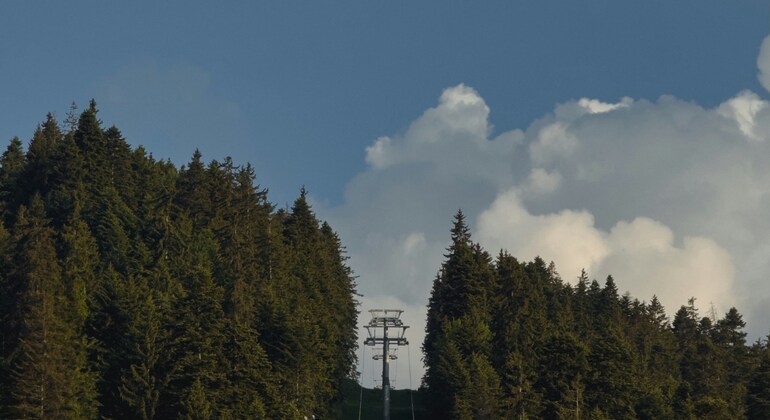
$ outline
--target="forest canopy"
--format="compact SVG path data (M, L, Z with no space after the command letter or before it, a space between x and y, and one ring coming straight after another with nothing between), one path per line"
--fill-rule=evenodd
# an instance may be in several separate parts
M456 214L445 259L433 283L423 346L427 370L423 382L432 418L479 419L521 418L664 419L705 419L770 418L770 345L767 338L747 345L742 316L734 307L721 316L714 313L700 314L692 297L670 320L657 296L644 301L619 292L611 275L601 284L583 273L573 285L562 280L553 264L538 258L530 262L520 261L503 250L494 258L473 241L462 211Z
M177 169L170 161L156 160L141 147L131 148L117 127L103 128L94 101L79 116L74 105L62 126L51 113L38 127L25 149L18 137L11 140L0 159L0 418L275 418L334 417L340 405L342 383L355 369L357 307L355 285L340 239L329 225L316 219L303 189L291 208L277 210L267 199L267 190L255 184L254 167L236 165L230 158L205 164L197 150L188 164Z

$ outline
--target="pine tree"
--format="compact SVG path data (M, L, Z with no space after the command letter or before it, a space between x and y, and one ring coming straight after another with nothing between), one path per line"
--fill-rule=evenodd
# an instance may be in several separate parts
M184 255L177 259L176 276L182 280L184 294L176 303L177 309L172 320L171 348L175 366L170 378L167 396L161 395L161 399L168 398L172 401L183 401L191 391L194 382L198 381L203 388L207 399L212 405L212 409L216 409L224 398L224 391L230 386L227 381L226 358L224 353L225 335L225 318L222 306L223 295L221 287L216 285L212 277L212 261L216 254L216 243L210 231L191 232L189 223L183 221L180 225L180 233L186 237L189 247ZM164 417L173 415L175 407L169 406L157 415Z
M197 230L206 227L210 222L213 217L213 206L210 195L210 179L202 161L202 156L200 152L196 150L187 168L183 168L177 180L177 192L174 197L174 203L178 208L186 213L192 222L193 228Z
M14 137L0 158L0 214L7 225L12 222L14 210L25 200L20 195L22 188L20 181L20 177L24 169L25 161L25 157L22 148L22 144L18 137Z
M570 397L576 390L581 388L583 380L586 376L588 369L587 355L589 350L571 333L555 333L546 338L538 352L539 356L539 364L538 368L539 376L535 385L537 390L542 394L543 402L541 417L552 418L558 416L563 410L576 406Z
M182 404L182 409L180 417L187 420L208 420L214 417L212 406L213 405L208 396L205 388L200 380L197 377L192 384Z
M428 396L432 414L437 418L448 415L453 406L455 416L473 415L476 406L474 400L462 395L470 392L459 385L457 374L450 371L445 361L454 358L459 358L465 366L464 372L470 372L475 353L476 367L487 373L495 373L484 380L488 384L496 384L494 394L500 395L500 378L496 371L483 368L478 363L491 365L492 355L491 349L492 337L490 326L493 298L497 285L490 257L480 246L471 242L471 234L461 210L457 212L451 232L452 243L447 250L446 258L435 280L429 301L425 340L423 346L426 368L424 383L428 389ZM499 415L498 405L489 409ZM446 336L451 332L455 336Z
M236 166L230 158L204 166L197 151L188 167L180 171L169 161L157 161L141 147L132 150L116 127L102 129L94 100L77 118L74 103L62 130L51 113L35 132L26 154L16 138L0 159L0 324L1 335L0 386L0 417L43 416L57 418L175 418L289 418L313 415L334 418L341 400L340 385L355 366L357 314L354 276L347 265L340 239L328 224L322 224L311 211L304 189L290 212L274 210L266 191L254 185L254 168ZM35 397L35 380L45 376L51 385ZM12 235L3 228L14 224Z
M42 201L39 196L34 196L28 213L22 206L14 229L17 240L17 250L14 274L22 285L19 307L19 314L22 325L19 335L19 345L13 361L13 397L15 401L15 409L19 416L35 418L93 418L96 413L94 381L86 366L86 355L83 348L77 344L80 340L70 321L73 317L68 312L71 308L61 276L61 269L56 258L53 231L48 227Z
M11 384L10 360L15 348L18 331L16 319L17 285L11 271L11 256L14 245L10 234L1 222L0 225L0 384ZM10 387L6 385L0 389L0 417L8 417L4 410L11 404Z
M231 321L228 325L228 341L226 348L229 364L229 381L231 385L227 392L227 404L232 412L240 416L256 419L271 418L276 418L281 414L280 399L275 382L271 378L271 366L266 354L259 341L259 337L254 329L237 321Z
M168 385L170 364L173 363L168 359L169 343L169 335L164 325L167 320L162 293L151 288L146 279L140 278L126 284L129 291L125 294L130 297L126 302L131 304L125 308L125 315L127 319L126 360L122 365L128 365L122 370L119 387L119 396L127 405L126 414L133 418L139 418L147 420L155 418L160 404L160 396Z
M747 387L746 413L749 419L763 419L770 418L770 336L768 336L763 343L757 345L759 352L759 363L750 375Z
M76 207L82 212L86 203L86 197L84 180L86 170L84 160L74 138L75 133L71 132L62 139L51 158L51 171L48 177L51 189L45 197L46 207L52 215L52 225L58 228L64 225Z
M62 141L63 135L53 114L48 113L45 121L42 126L36 130L29 145L26 157L27 165L25 168L25 189L31 193L37 192L43 196L45 196L51 188L50 181L53 169L53 163L52 159L60 142Z

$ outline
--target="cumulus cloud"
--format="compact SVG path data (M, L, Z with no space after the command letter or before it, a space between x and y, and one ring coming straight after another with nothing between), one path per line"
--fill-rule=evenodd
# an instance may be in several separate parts
M606 239L610 252L602 262L597 272L623 273L623 286L635 296L647 300L654 295L659 296L670 314L691 297L696 297L701 308L710 309L711 305L724 310L737 304L734 288L735 276L735 268L730 254L712 239L701 237L684 237L679 247L674 242L674 235L670 228L648 218L638 218L630 222L618 222L612 229Z
M766 106L766 102L762 100L755 94L749 91L743 91L735 97L722 104L718 109L718 113L726 118L734 120L737 124L739 129L748 139L758 141L763 140L761 136L755 131L756 125L756 118L760 111Z
M599 264L607 255L609 250L601 232L594 228L594 217L586 211L563 210L558 213L543 215L532 215L523 206L515 188L498 196L490 207L478 216L477 232L480 240L492 253L505 248L520 259L530 260L538 256L559 262L558 269L566 273L578 273L584 268L591 270Z
M656 293L671 314L694 295L704 315L713 305L719 315L735 305L745 316L751 337L763 336L770 328L770 244L770 106L759 94L744 90L711 109L666 95L654 100L622 98L612 103L589 98L566 101L526 127L496 134L489 120L490 110L479 92L463 84L444 90L437 103L415 119L403 133L377 138L366 150L367 168L348 183L343 204L333 208L316 207L320 215L336 225L351 254L350 262L359 277L359 290L366 295L364 311L378 305L402 307L411 312L410 342L422 343L425 313L432 282L448 247L452 215L462 207L479 242L493 254L503 247L524 260L538 256L554 261L563 279L573 282L583 268L600 281L611 273L621 290L646 301ZM764 87L768 87L770 43L766 38L758 62ZM423 374L418 366L415 377Z
M648 300L654 295L659 296L671 314L690 297L697 295L701 302L713 303L716 307L727 308L735 305L736 298L733 292L734 268L730 254L710 239L701 237L684 237L681 246L674 245L674 235L670 228L649 218L639 217L629 222L620 220L607 232L594 226L594 217L586 211L563 210L558 213L545 215L531 215L521 203L515 188L499 196L478 218L478 237L482 243L494 249L507 249L514 255L529 261L537 256L558 262L557 268L566 275L564 279L574 284L581 270L594 274L614 273L620 287L639 299Z

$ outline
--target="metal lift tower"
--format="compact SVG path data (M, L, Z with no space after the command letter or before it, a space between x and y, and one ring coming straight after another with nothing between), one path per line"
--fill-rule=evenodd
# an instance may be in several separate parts
M369 311L372 317L368 325L363 326L367 329L368 335L363 345L376 346L382 343L382 355L376 355L372 358L376 360L382 358L383 420L390 420L390 393L389 370L389 361L397 356L389 354L389 348L391 344L398 346L408 345L408 342L404 336L406 329L410 327L404 325L400 317L404 310L388 309L374 309ZM378 336L377 332L381 329L382 334Z

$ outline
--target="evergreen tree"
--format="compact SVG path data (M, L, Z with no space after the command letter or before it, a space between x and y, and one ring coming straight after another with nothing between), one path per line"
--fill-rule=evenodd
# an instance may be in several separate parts
M188 167L179 170L168 161L157 161L141 147L132 150L117 127L102 129L93 100L77 118L73 104L63 132L51 113L35 132L26 154L15 138L0 159L0 332L0 417L103 418L293 418L313 415L330 418L338 414L343 380L354 370L357 321L355 283L338 236L312 214L304 189L290 212L275 210L267 199L267 191L256 186L252 166L237 167L230 158L204 166L197 151Z
M260 344L257 332L248 325L244 325L237 321L231 321L228 326L228 334L229 340L225 347L229 365L229 378L230 388L227 392L227 404L231 412L241 416L256 419L269 418L268 413L272 414L275 419L281 413L280 400L276 386L275 381L271 379L271 366L266 353Z
M212 276L212 259L216 252L216 244L210 231L204 230L189 237L188 242L190 247L187 261L179 261L177 276L183 281L184 295L177 303L177 311L174 315L171 343L175 366L170 378L167 397L169 401L185 401L191 394L200 397L198 387L202 387L207 401L211 403L212 410L218 407L224 397L224 392L229 386L226 375L227 360L224 354L225 334L225 320L222 305L222 289L214 283ZM174 406L168 405L159 415L163 417L173 416ZM180 232L189 232L190 225L183 223ZM165 399L162 393L160 399Z
M583 387L583 380L586 376L588 369L587 355L589 350L571 333L555 333L546 338L539 352L539 364L538 368L539 376L535 385L543 398L543 404L540 416L547 418L554 418L573 407L579 408L581 400L577 391Z
M164 326L167 316L164 312L163 296L159 291L151 289L146 279L140 278L127 284L130 305L126 309L127 326L126 353L126 360L123 365L129 365L121 374L119 389L120 398L127 404L126 415L133 418L139 418L147 420L155 418L161 403L160 397L168 385L170 366L172 361L168 359L169 343L169 335Z
M18 286L12 275L11 262L11 256L14 245L10 234L1 222L0 225L0 384L11 384L10 360L16 345L18 330L18 324L16 320L16 305L18 294ZM5 408L11 404L10 386L0 387L0 417L6 417Z
M62 141L63 135L53 114L48 113L45 121L42 126L36 130L29 145L26 157L27 163L25 170L25 180L26 184L25 189L29 192L36 192L45 196L51 188L50 181L53 169L53 164L52 159L60 142Z
M424 383L428 387L431 411L436 418L445 417L453 406L452 400L459 391L453 384L451 372L439 368L442 350L436 345L444 339L445 327L454 321L467 315L474 320L474 325L489 329L491 302L494 284L494 274L489 255L471 242L470 231L465 222L465 217L461 210L456 214L451 234L452 242L446 255L446 259L434 281L433 288L428 306L428 316L423 350L426 368ZM472 353L467 346L460 356L468 361ZM490 340L488 343L476 342L472 344L482 347L492 345ZM450 343L447 349L452 357L454 350ZM491 355L488 351L483 353L488 360Z
M25 161L25 156L22 148L22 144L18 137L14 137L11 141L7 148L0 157L0 210L0 214L7 225L12 221L14 212L17 206L23 202L23 197L20 197L22 186L20 178L24 169Z
M213 413L212 404L200 379L196 378L192 384L183 402L182 409L180 417L187 420L208 420L214 417Z
M751 419L763 419L770 418L770 335L764 343L757 346L759 349L759 363L751 374L748 381L746 406L747 410L747 417Z
M96 413L94 379L88 371L85 351L78 343L80 339L68 321L74 317L70 313L72 306L67 300L65 286L62 280L60 267L56 258L53 231L48 227L42 201L39 196L34 196L28 212L23 206L14 227L17 246L14 274L21 288L18 312L21 323L18 336L19 344L12 362L13 380L13 395L16 415L33 418L92 418Z

